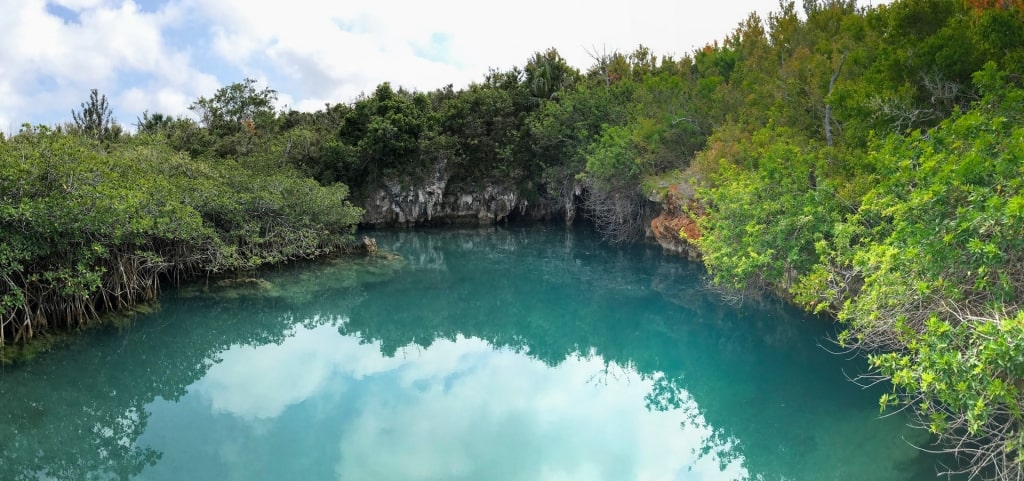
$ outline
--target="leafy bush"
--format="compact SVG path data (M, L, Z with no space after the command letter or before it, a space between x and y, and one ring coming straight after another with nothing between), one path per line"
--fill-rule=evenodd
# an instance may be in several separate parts
M48 328L81 326L95 320L100 310L128 308L157 294L159 279L246 268L329 252L348 242L360 211L346 203L347 189L342 184L324 187L284 169L272 174L258 174L228 160L212 162L193 160L187 154L175 152L158 138L143 136L100 149L98 144L81 136L63 134L41 127L25 129L0 145L0 343L24 340Z
M699 246L715 283L732 288L763 287L789 289L798 277L808 273L816 261L816 243L830 237L833 226L843 213L828 185L819 185L815 177L827 161L815 151L806 148L807 140L788 130L768 127L755 134L750 140L736 139L742 145L731 151L735 157L718 161L717 169L710 172L710 188L701 189L700 195L708 205L707 215L700 220L702 235ZM706 160L699 165L709 165Z

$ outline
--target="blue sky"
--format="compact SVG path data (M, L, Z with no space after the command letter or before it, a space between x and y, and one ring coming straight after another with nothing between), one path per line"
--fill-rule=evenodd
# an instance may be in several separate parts
M16 132L22 123L51 124L66 122L94 87L107 96L117 121L129 127L144 110L187 116L189 104L200 96L210 96L219 87L250 77L278 91L281 107L315 111L327 103L350 102L385 80L415 90L431 90L451 83L458 87L481 80L488 69L523 65L531 54L554 46L572 65L584 69L592 63L587 50L631 51L640 43L660 54L681 55L729 33L752 10L764 15L778 8L778 0L731 0L715 2L684 0L579 1L523 0L502 3L461 0L416 0L368 1L290 0L286 2L255 2L248 0L0 0L0 132Z

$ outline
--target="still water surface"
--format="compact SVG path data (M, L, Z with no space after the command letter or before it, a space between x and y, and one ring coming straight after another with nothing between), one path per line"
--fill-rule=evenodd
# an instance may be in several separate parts
M261 282L195 285L165 294L158 312L138 318L130 327L87 333L69 347L0 374L0 480L58 479L213 480L710 480L904 481L934 479L938 460L907 444L928 442L900 416L878 419L878 390L862 390L844 378L863 369L863 360L845 360L824 351L831 325L774 302L729 306L702 287L703 268L644 246L617 248L602 244L588 231L534 226L529 228L376 233L380 247L399 253L403 260L384 262L324 262L266 272Z

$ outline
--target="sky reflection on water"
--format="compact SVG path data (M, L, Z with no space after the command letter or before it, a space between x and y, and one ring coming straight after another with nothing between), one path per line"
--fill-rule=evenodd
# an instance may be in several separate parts
M160 480L400 480L627 480L916 481L934 478L936 460L907 444L927 442L927 434L906 428L904 417L878 419L877 398L883 387L863 391L843 378L864 368L862 360L845 360L822 350L830 325L770 300L731 307L704 290L702 268L645 246L614 248L599 242L590 231L543 227L377 233L378 245L402 254L396 261L322 262L263 272L261 282L197 283L164 296L160 310L123 329L88 332L66 348L0 375L0 478L5 481L105 479Z
M654 384L651 377L593 355L575 355L554 367L508 349L495 349L480 339L439 340L427 348L408 346L391 357L381 356L379 344L362 342L355 336L341 336L333 326L299 330L281 345L237 348L226 352L180 403L156 402L151 407L150 430L139 441L165 453L160 464L144 472L144 479L180 479L189 465L205 469L218 464L229 479L272 479L265 475L284 466L292 473L307 471L306 456L265 458L265 466L236 452L290 453L296 449L288 433L298 424L317 430L319 443L335 446L333 456L329 448L317 449L329 459L316 459L318 465L331 464L338 479L422 480L441 479L540 480L573 479L611 480L738 479L745 477L741 457L721 461L715 452L729 449L728 443L703 456L713 435L691 398L676 410L648 410L642 401ZM195 419L206 419L203 434L174 428ZM164 425L174 432L155 434ZM209 449L234 444L234 449Z

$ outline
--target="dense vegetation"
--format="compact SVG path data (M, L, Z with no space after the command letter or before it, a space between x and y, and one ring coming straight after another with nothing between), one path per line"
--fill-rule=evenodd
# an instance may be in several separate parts
M0 340L22 339L49 325L77 325L94 317L97 309L127 305L152 295L157 279L242 268L329 251L345 240L358 213L344 201L349 186L357 203L385 183L412 186L443 170L449 190L469 191L497 183L515 188L524 198L547 199L570 208L576 197L609 240L624 241L642 238L655 199L674 186L695 194L702 236L696 239L715 285L741 292L775 290L813 311L833 313L845 324L840 345L868 354L873 372L863 380L890 379L894 390L880 401L883 409L906 406L920 412L922 425L941 438L938 447L959 453L969 474L996 479L1022 479L1021 449L1024 442L1024 315L1020 310L1024 282L1024 3L1013 0L902 0L869 9L844 0L806 0L801 14L792 2L763 19L751 14L726 38L679 58L659 57L642 46L630 53L592 51L594 64L581 73L553 50L535 53L523 66L493 71L466 89L411 92L385 83L350 104L332 104L317 112L274 111L275 93L246 79L192 104L198 121L146 113L138 121L138 134L127 136L112 122L96 92L70 125L58 129L28 128L0 144L0 225L4 234L0 246Z
M732 74L719 95L743 100L714 133L689 170L706 210L699 243L715 283L739 289L769 288L790 296L809 309L834 313L847 327L838 340L842 346L868 353L873 372L862 381L890 380L895 390L880 400L882 409L906 406L917 411L922 425L940 438L936 449L956 452L964 463L950 469L992 479L1021 479L1022 415L1024 361L1021 298L1024 293L1024 224L1022 220L1024 165L1024 93L1021 74L1024 63L1024 11L1019 3L903 1L863 12L841 2L812 6L802 22L788 8L769 17L767 32L755 21L747 21L715 54L735 58Z
M340 184L324 186L304 177L282 160L279 145L262 145L243 155L194 157L171 147L176 139L142 133L128 138L111 127L104 100L94 93L83 114L75 116L77 123L55 129L27 126L0 146L0 345L20 342L54 328L80 327L95 321L103 311L128 309L156 295L160 282L255 267L296 258L307 258L336 250L349 242L360 211L347 203L347 188ZM228 136L217 139L227 144Z
M746 22L722 48L737 61L723 94L745 99L723 128L717 129L690 169L706 211L699 244L716 283L740 289L770 288L791 296L809 309L835 313L847 328L838 339L842 346L868 353L873 372L862 381L890 380L895 390L881 399L882 409L906 406L919 412L921 424L940 438L936 449L957 452L964 464L951 469L993 479L1022 479L1024 359L1021 300L1024 295L1024 191L1024 93L1021 74L1024 66L1024 12L1019 4L904 1L864 12L836 3L809 9L802 23L787 9L769 18L769 31L760 31L758 22Z

